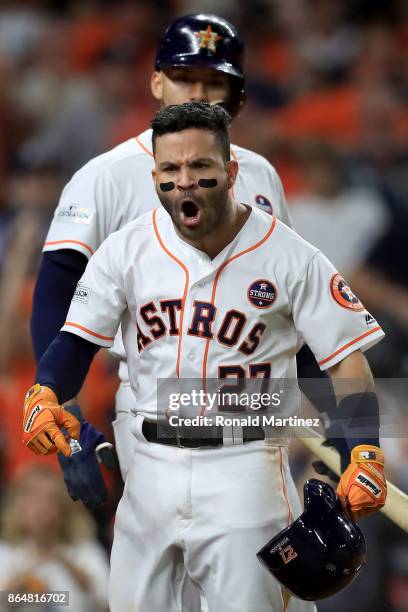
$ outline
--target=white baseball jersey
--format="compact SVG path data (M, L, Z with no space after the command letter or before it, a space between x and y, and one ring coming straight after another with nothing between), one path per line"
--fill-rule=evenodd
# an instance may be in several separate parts
M123 143L106 153L95 158L79 170L65 187L54 215L43 249L45 251L70 248L79 251L89 258L109 235L140 216L145 212L160 205L151 174L154 164L151 142L151 129ZM266 159L251 151L232 144L230 155L239 162L239 171L232 195L238 200L259 207L267 212L272 213L286 224L291 225L285 201L282 184L276 172ZM126 382L128 378L124 352L119 334L113 350L122 360L119 372L121 380Z
M245 377L292 378L296 376L296 356L300 336L309 344L322 370L330 367L358 348L365 349L377 342L384 334L375 320L365 309L329 261L319 251L274 217L254 208L237 236L213 260L181 239L177 234L168 214L161 208L148 213L110 236L90 261L74 295L63 331L71 332L104 347L111 347L120 322L127 354L131 386L136 396L136 411L143 414L156 414L156 378L223 378L242 373Z
M367 348L383 336L383 332L323 254L274 217L254 208L236 237L213 260L178 237L168 213L162 208L151 211L109 236L90 260L73 298L63 329L105 347L110 347L121 322L135 404L136 417L126 417L135 437L124 493L117 512L111 562L109 601L111 612L161 610L164 604L172 612L181 609L176 600L177 576L192 578L208 601L210 610L258 612L262 611L315 612L314 604L293 599L285 606L279 584L257 563L256 551L300 514L300 506L290 474L285 443L267 439L248 443L238 443L207 449L187 449L146 442L143 432L143 416L155 418L157 407L156 378L215 378L243 373L247 377L293 377L296 372L295 357L301 336L307 341L323 369L331 366L357 348Z

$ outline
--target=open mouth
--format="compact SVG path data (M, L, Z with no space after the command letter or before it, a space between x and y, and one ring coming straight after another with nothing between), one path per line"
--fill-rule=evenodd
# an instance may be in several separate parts
M181 220L183 224L190 227L198 224L200 220L201 212L199 208L193 201L189 200L182 201L181 210Z

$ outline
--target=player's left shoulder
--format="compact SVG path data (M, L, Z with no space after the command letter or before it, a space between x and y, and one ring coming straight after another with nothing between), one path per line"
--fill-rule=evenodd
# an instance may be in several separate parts
M271 259L279 261L282 268L292 272L294 276L303 274L311 260L320 252L319 249L304 239L293 229L287 226L285 223L274 217L272 231L270 235L269 242L271 253ZM267 225L270 218L269 214L256 208L254 211L259 223Z
M126 244L129 242L133 245L138 243L142 236L146 236L148 237L152 234L154 222L153 220L154 216L154 209L144 213L135 219L129 222L114 232L112 232L106 240L118 248L122 245ZM162 212L159 208L157 212Z
M272 226L271 239L278 241L280 245L285 247L285 251L300 251L313 254L317 253L318 249L299 235L295 230L291 228L274 215L272 218ZM271 215L260 208L254 207L252 213L258 224L263 225L266 227L271 224Z

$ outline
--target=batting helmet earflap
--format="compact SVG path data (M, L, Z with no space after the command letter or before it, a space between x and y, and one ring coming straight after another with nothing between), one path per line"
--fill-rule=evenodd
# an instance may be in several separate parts
M175 67L204 67L224 73L230 77L231 85L231 90L229 98L225 103L225 107L232 116L236 115L244 104L246 99L245 82L243 67L244 45L235 27L223 18L208 14L193 14L181 17L172 22L163 34L156 57L155 66L157 70L163 70Z
M364 565L366 558L366 546L364 536L357 524L348 517L334 491L329 485L316 479L311 479L304 484L304 511L299 518L269 541L257 554L259 560L287 590L300 599L313 601L331 596L345 587L354 580Z

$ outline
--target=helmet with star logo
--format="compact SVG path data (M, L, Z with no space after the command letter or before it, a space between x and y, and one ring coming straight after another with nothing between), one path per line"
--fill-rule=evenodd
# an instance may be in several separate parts
M156 58L155 66L158 71L176 67L202 67L225 73L230 77L231 85L229 98L223 104L231 115L235 116L244 104L246 99L243 65L244 48L243 43L235 27L224 19L215 15L205 14L191 14L177 19L166 29L160 43Z

